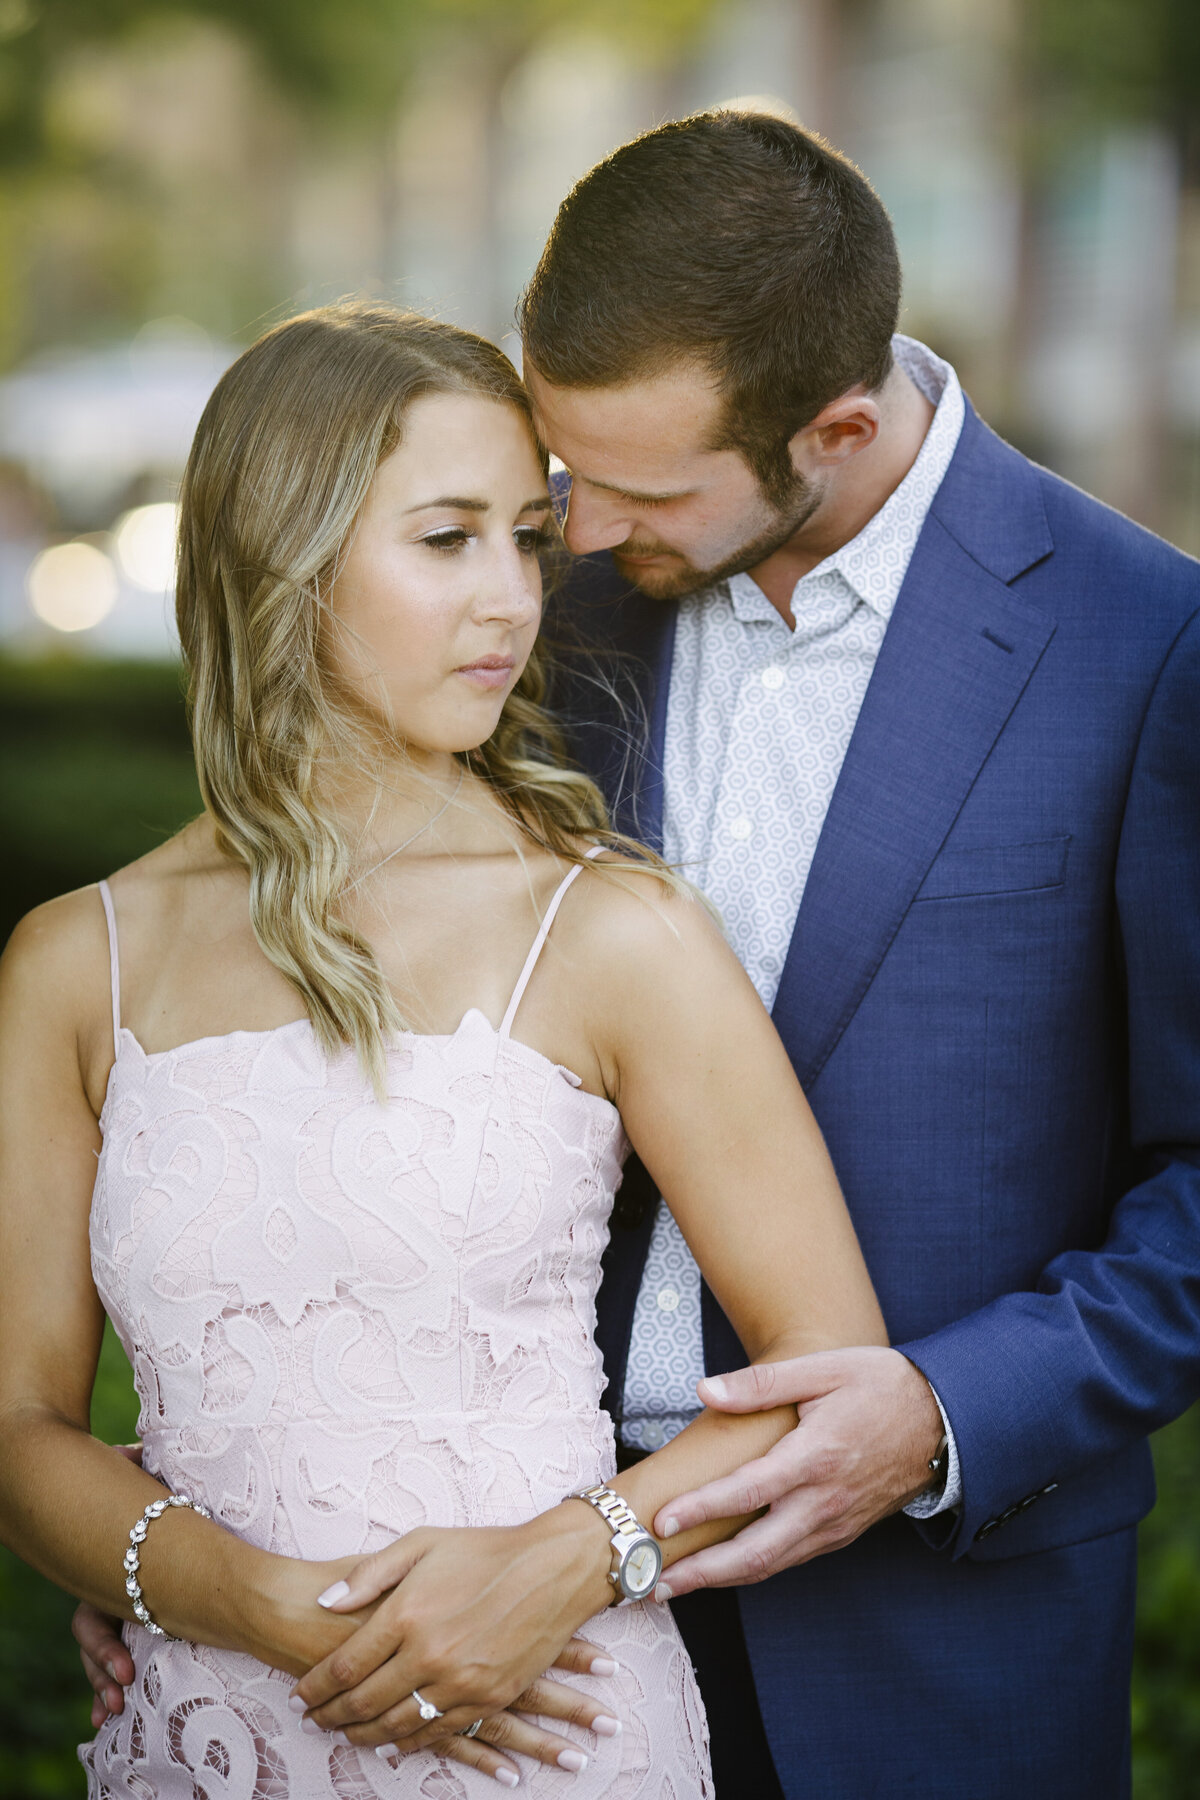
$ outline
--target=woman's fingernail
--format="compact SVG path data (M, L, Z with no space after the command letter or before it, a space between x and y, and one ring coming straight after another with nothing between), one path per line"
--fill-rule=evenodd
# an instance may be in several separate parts
M342 1730L336 1730L330 1734L332 1742L342 1747L352 1747L348 1737Z
M620 1667L619 1663L615 1659L605 1656L599 1656L594 1658L589 1667L589 1673L597 1676L608 1677L617 1673Z
M678 1533L680 1529L679 1523L677 1519L673 1517L668 1517L665 1522L661 1535L664 1539L672 1537Z
M398 1754L397 1746L393 1743L385 1743L375 1747L375 1753L378 1758L385 1759L391 1756Z
M338 1580L318 1596L318 1604L324 1607L330 1607L344 1599L350 1592L349 1584L344 1580Z
M322 1728L315 1720L309 1717L303 1717L300 1722L301 1730L310 1735L323 1735Z
M288 1704L289 1708L293 1713L302 1714L306 1712L307 1706L303 1698L296 1694L289 1696Z
M722 1378L718 1377L704 1377L703 1384L713 1398L723 1402L728 1398L728 1391L725 1383Z
M103 1662L103 1666L110 1677L120 1685L120 1683L114 1663L111 1659L106 1658Z
M515 1789L519 1784L519 1776L515 1771L505 1768L499 1768L494 1773L494 1778L502 1784L511 1789Z
M569 1772L581 1773L587 1766L588 1758L581 1752L574 1750L566 1750L558 1754L557 1761L558 1765Z
M673 1596L673 1591L670 1586L663 1582L659 1582L656 1587L654 1593L655 1600L660 1603L664 1603L670 1600Z
M591 1729L597 1734L608 1737L615 1737L622 1734L623 1727L619 1719L604 1715L599 1715L592 1722Z

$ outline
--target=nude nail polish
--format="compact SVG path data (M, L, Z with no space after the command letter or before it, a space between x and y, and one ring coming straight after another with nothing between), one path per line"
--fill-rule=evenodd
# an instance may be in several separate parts
M341 1747L352 1747L349 1739L345 1733L339 1729L330 1734L331 1741Z
M677 1519L673 1517L668 1517L664 1523L661 1535L664 1539L668 1539L679 1533L680 1528L679 1523Z
M375 1755L382 1760L394 1755L398 1754L397 1746L393 1743L385 1743L375 1747Z
M620 1665L615 1659L605 1656L597 1656L591 1662L588 1672L594 1676L607 1677L614 1675L619 1671Z
M621 1735L623 1728L620 1720L606 1715L599 1715L592 1722L591 1728L596 1734L606 1737L615 1737Z
M495 1779L503 1785L511 1789L519 1787L519 1777L513 1770L502 1768L495 1771Z
M300 1727L303 1732L310 1735L323 1735L322 1728L318 1725L316 1721L308 1717L305 1717L300 1720Z
M574 1750L565 1750L558 1755L557 1760L558 1765L564 1769L574 1773L582 1772L587 1766L588 1758L581 1752Z
M289 1697L288 1706L291 1711L296 1714L302 1714L307 1710L305 1701L298 1695L293 1695Z
M660 1603L664 1603L670 1600L673 1596L673 1591L665 1582L659 1582L656 1587L654 1593L654 1599Z
M337 1603L348 1595L350 1591L349 1585L345 1580L340 1580L329 1587L317 1597L317 1603L327 1608Z

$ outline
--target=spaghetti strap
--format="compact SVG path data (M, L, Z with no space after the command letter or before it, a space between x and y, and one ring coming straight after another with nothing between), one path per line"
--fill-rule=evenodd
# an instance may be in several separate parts
M106 917L110 957L110 972L114 1049L114 1057L117 1053L119 1036L121 1028L120 1011L120 971L118 943L115 916L110 890L106 880L100 880L98 886Z
M581 872L582 864L576 864L568 872L552 896L539 930L534 940L499 1028L499 1036L509 1037L514 1019L558 910L570 887ZM594 845L586 852L585 860L591 860L603 852L605 845Z

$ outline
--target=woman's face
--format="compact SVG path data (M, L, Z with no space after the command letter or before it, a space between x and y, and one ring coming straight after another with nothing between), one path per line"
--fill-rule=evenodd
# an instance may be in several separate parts
M446 753L474 748L488 739L529 656L541 618L541 578L538 557L549 523L550 501L528 424L515 407L476 394L433 394L417 399L404 413L402 444L381 463L330 597L334 623L325 648L335 674L388 722L413 750Z

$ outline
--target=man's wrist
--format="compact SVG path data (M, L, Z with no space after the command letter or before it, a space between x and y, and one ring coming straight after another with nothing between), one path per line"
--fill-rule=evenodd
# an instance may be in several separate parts
M962 1477L954 1431L938 1392L920 1369L940 1418L944 1450L935 1460L941 1463L944 1455L944 1467L924 1489L904 1506L903 1510L910 1518L927 1519L959 1507L962 1497Z

